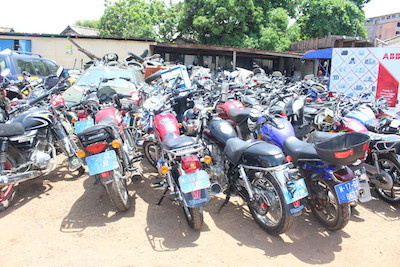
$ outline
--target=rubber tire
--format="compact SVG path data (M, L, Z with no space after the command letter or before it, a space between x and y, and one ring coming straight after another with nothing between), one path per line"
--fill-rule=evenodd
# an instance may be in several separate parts
M143 145L143 153L146 158L150 164L150 165L156 169L157 165L157 163L158 159L154 159L150 154L149 150L151 146L158 146L153 142L145 142Z
M183 207L183 211L185 215L186 220L188 224L191 228L195 230L199 230L202 228L203 222L203 210L201 207L197 208L195 208ZM188 209L189 215L187 213L186 208Z
M336 231L342 229L346 226L350 219L351 212L350 205L346 203L339 204L338 198L336 193L334 189L333 182L322 178L321 178L317 180L325 185L327 189L331 192L334 197L334 200L337 207L337 215L333 222L325 220L323 217L321 217L317 208L315 205L311 205L311 209L314 215L323 226L327 229L331 231Z
M159 70L157 71L145 78L145 82L148 83L150 83L155 80L161 77L161 73L166 70Z
M381 199L388 203L393 204L399 204L400 202L400 194L397 199L395 198L390 197L382 191L377 187L375 185L375 191ZM398 170L399 176L400 174L400 164L393 154L382 154L378 156L378 161L381 159L389 161L393 163L393 164ZM397 184L397 185L400 189L400 182L397 178L397 182L394 178L392 183Z
M15 188L14 190L14 185L4 185L6 186L2 186L0 190L4 192L8 190L10 190L8 197L6 199L0 200L2 201L0 204L0 212L4 211L5 210L11 205L16 193ZM9 162L12 168L12 166L16 166L16 162L7 154L7 156L6 157L8 162ZM11 168L6 166L6 169L8 169Z
M128 210L131 204L131 198L129 194L125 180L121 178L120 177L119 182L114 178L112 182L105 185L107 192L111 200L111 201L117 209L119 211L123 211L121 212ZM113 175L115 175L115 169L112 174ZM126 194L126 197L124 197L124 194Z
M282 191L276 180L269 174L262 178L266 179L269 184L273 187L275 192L274 195L278 197L278 201L280 202L281 210L281 217L276 225L272 226L267 224L258 217L261 216L250 202L248 206L253 218L256 222L263 230L272 235L278 235L283 233L287 231L292 227L294 219L293 216L289 215L288 211L286 210L285 199ZM260 178L255 178L255 181L259 179ZM268 215L268 210L267 213Z

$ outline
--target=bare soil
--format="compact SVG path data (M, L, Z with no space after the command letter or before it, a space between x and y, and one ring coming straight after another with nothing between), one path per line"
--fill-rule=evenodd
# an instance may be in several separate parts
M219 215L215 213L224 200L223 195L213 198L204 209L204 224L201 231L195 231L188 227L182 209L165 199L160 206L155 205L162 193L162 189L153 189L150 184L156 178L144 162L142 166L147 177L139 184L129 184L129 190L132 197L132 207L125 213L116 213L102 184L94 184L94 180L86 175L78 177L68 171L65 167L61 167L46 177L35 179L21 184L13 205L0 214L0 226L2 230L0 246L1 266L199 266L291 266L314 265L345 266L399 266L400 212L399 207L394 207L375 197L372 201L357 206L348 225L341 231L331 232L324 229L309 212L295 218L292 230L278 237L268 235L254 222L247 208L239 198L233 198Z

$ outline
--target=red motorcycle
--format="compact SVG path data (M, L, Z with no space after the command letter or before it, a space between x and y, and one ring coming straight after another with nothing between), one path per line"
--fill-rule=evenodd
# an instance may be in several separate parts
M159 182L155 186L166 188L158 203L158 206L167 195L168 190L173 197L171 200L176 204L182 206L187 222L191 228L198 230L202 227L203 221L203 211L202 207L210 200L209 191L210 183L208 174L204 169L206 165L211 163L211 157L205 155L203 146L193 137L181 135L177 119L175 115L170 111L164 111L169 109L167 100L170 96L154 96L145 101L143 107L144 120L147 124L145 128L148 134L145 138L143 145L144 154L151 164L157 168L163 179Z
M133 162L141 159L136 155L135 147L127 123L129 120L124 119L120 111L122 108L120 99L130 97L130 95L121 95L104 87L89 93L80 104L85 107L85 111L79 113L80 118L86 117L86 120L82 120L75 123L75 130L80 142L81 148L78 152L78 156L85 158L88 168L90 176L94 176L97 181L101 181L105 187L113 204L114 204L118 211L126 211L131 205L129 193L127 187L128 181L138 181L142 175L137 168L133 166Z

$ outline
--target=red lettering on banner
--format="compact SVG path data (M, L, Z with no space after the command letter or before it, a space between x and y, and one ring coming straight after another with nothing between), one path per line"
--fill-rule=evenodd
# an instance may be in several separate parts
M400 60L400 53L385 53L383 57L383 59L394 60Z

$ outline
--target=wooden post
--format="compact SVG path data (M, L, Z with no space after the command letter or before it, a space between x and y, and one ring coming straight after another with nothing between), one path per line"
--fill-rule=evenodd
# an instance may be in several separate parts
M232 61L233 65L233 70L237 69L236 68L236 58L237 54L236 51L233 51L233 63Z

